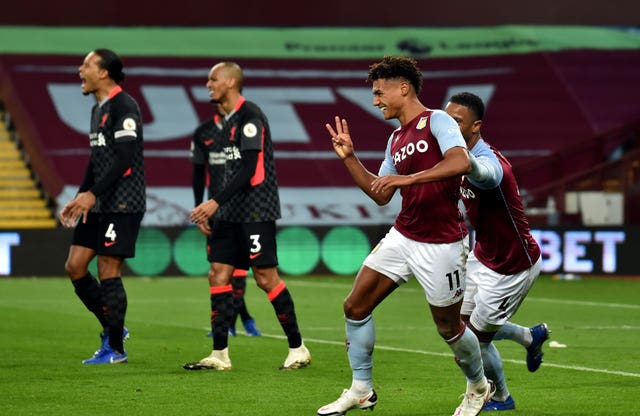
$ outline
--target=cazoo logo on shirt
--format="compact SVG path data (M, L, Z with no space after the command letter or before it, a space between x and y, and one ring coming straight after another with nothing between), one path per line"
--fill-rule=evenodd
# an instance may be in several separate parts
M398 150L394 153L393 158L394 164L397 164L404 160L409 156L413 155L415 152L422 153L427 152L429 146L426 140L422 139L414 143L409 143Z

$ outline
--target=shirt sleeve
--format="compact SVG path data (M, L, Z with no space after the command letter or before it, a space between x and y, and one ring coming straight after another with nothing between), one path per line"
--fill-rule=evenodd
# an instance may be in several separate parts
M397 171L395 167L391 153L391 147L393 138L393 134L389 137L385 152L385 157L381 164L378 174L378 176L385 176L393 174L397 174Z
M191 141L190 148L190 160L195 164L206 164L206 158L205 153L202 148L199 141L197 139L195 135Z
M192 182L192 186L195 204L197 206L203 202L203 198L205 186L205 173L206 165L202 164L193 163Z
M84 192L88 191L92 187L94 183L94 179L93 168L91 161L90 161L85 172L85 176L84 174L83 180L79 188L78 192Z
M466 175L469 181L478 188L487 190L495 188L502 182L503 172L502 166L496 155L490 147L481 139L474 146L469 155L472 167L472 171Z
M202 140L199 140L200 136L200 126L194 133L190 145L190 159L193 165L192 176L192 184L195 206L198 206L204 199L205 178L206 162L207 162L204 149L202 147Z
M222 205L228 201L233 195L241 191L244 187L249 185L250 179L254 175L258 159L258 151L252 150L241 151L242 167L225 185L221 191L217 192L213 199L220 205Z
M466 144L459 127L455 120L445 112L441 110L434 110L431 116L430 127L432 133L438 142L443 155L450 149L454 147L460 147L467 148Z
M136 141L138 137L138 133L140 130L141 123L137 114L130 113L123 116L114 126L114 139L116 143L121 143L131 141Z
M247 150L253 150L262 151L263 146L264 126L263 121L258 118L254 118L249 120L240 127L241 130L240 135L240 149L241 153Z

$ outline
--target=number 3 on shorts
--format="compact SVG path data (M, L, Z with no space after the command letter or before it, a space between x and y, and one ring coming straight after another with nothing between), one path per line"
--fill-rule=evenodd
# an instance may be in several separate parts
M260 234L254 234L249 236L250 239L252 243L251 244L250 252L253 254L260 252L262 247L259 241L260 237Z

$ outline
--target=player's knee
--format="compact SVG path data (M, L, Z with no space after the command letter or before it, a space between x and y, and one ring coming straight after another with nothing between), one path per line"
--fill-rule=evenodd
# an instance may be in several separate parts
M82 277L88 273L86 267L82 266L75 262L73 262L68 259L65 263L65 271L68 277L73 280L78 279Z
M448 328L444 328L438 327L437 330L439 334L444 340L448 340L454 338L456 334L455 332Z
M361 320L365 318L371 314L371 310L368 306L354 300L350 298L347 298L343 305L344 314L346 318L354 320Z
M231 276L225 273L224 274L224 270L218 270L211 267L208 273L208 278L209 286L213 287L214 286L224 286L231 283Z
M215 270L211 267L208 272L208 277L209 281L214 281L216 276Z
M476 328L471 322L467 322L468 329L471 329L481 343L488 343L492 342L494 336L498 328L486 323L482 325L482 329Z
M269 293L276 285L272 283L268 282L264 280L257 280L256 278L256 285L262 290L267 293Z
M448 321L441 321L436 323L437 330L440 336L445 340L449 340L457 336L463 329L462 325L460 321L456 322Z
M276 268L275 267L271 268L254 268L254 279L258 287L264 291L268 293L279 285L282 281L280 278Z

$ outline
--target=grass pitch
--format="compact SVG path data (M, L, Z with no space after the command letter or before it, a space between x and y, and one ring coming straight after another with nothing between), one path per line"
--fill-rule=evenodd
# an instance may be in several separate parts
M249 279L246 302L264 336L255 338L244 336L240 325L237 337L230 339L230 353L234 368L228 372L182 370L182 364L209 355L212 341L208 338L209 300L206 278L124 278L130 304L126 324L132 335L125 345L130 363L110 366L83 366L80 361L91 356L99 345L97 322L78 300L68 279L58 278L0 278L0 414L5 415L226 415L315 415L317 408L331 401L350 385L351 377L345 350L342 301L351 287L352 277L285 277L294 299L302 332L313 358L311 367L295 371L278 371L288 349L268 299ZM567 346L554 349L545 344L545 361L536 374L527 372L524 348L506 340L496 343L503 356L508 385L518 407L508 415L626 415L640 412L637 399L640 388L640 304L640 280L585 279L577 281L557 281L541 276L513 321L529 326L545 321L552 330L551 340ZM374 382L380 400L372 415L451 415L466 384L447 346L437 335L420 287L413 281L399 289L374 312L378 340L374 357Z

